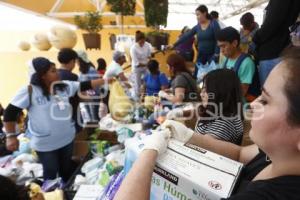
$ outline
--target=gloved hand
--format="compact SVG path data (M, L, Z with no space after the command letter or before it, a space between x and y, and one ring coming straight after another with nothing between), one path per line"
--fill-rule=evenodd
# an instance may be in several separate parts
M6 140L6 149L13 152L13 151L17 151L19 148L19 139L18 141L17 137L7 137Z
M171 120L166 120L161 126L163 129L168 128L171 130L172 137L184 143L188 142L191 138L193 136L194 132L192 129L190 129L183 124L179 122Z
M166 116L167 119L172 120L174 119L183 117L184 113L182 109L180 108L176 108L174 109L169 111Z
M164 92L166 91L160 90L158 94L159 97L163 98L167 98L168 94L169 93Z
M155 150L160 154L164 153L166 151L168 142L171 136L171 133L169 129L165 129L163 130L152 130L152 135L146 137L145 139L145 143L144 150L146 149L150 149Z

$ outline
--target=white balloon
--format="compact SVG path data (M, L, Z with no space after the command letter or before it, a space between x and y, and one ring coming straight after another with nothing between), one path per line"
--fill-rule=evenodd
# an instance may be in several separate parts
M21 50L26 51L30 50L31 46L29 42L24 41L20 41L18 44L18 46Z
M39 33L35 34L33 38L32 43L36 48L42 51L46 51L50 49L51 47L51 45L49 41L46 33Z
M77 41L77 37L76 32L68 27L64 26L55 26L53 27L52 27L48 35L48 38L50 42L54 47L58 49L67 48L72 48L76 45Z

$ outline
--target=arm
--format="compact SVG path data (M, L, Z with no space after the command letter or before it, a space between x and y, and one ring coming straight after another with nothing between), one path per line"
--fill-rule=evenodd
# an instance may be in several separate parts
M246 96L249 86L252 82L256 67L254 63L250 57L248 57L242 62L240 68L238 72L239 80L240 78L242 92L243 96Z
M114 199L115 200L149 200L150 196L151 180L152 175L156 160L156 158L167 150L167 144L171 135L170 131L167 129L159 131L152 131L152 134L144 139L144 149L135 163L129 173L124 180Z
M126 82L128 81L127 77L125 76L124 72L122 72L118 74L118 78L119 77L121 81Z
M136 54L134 46L130 49L130 53L131 59L133 64L138 65L139 65L139 61ZM131 66L134 67L136 66Z
M280 29L287 16L289 12L289 8L292 1L291 0L285 1L275 0L270 2L268 6L267 5L268 9L267 14L264 22L263 23L261 27L256 33L253 38L254 43L258 45L264 42L277 33L277 30Z
M182 103L184 98L185 92L185 88L183 88L177 87L179 88L175 88L175 95L171 94L168 94L165 98L175 104L176 103Z
M162 85L161 88L161 90L165 90L164 91L168 89L169 88L168 85Z
M246 96L249 86L249 84L241 84L242 94L244 96Z
M85 91L91 89L97 89L97 87L101 86L107 83L111 83L114 79L112 78L104 79L101 78L97 79L88 81L80 82L80 89L81 91Z
M13 134L17 131L15 129L17 122L17 118L18 114L22 111L22 108L17 107L11 104L9 104L4 113L4 124L5 130L7 134ZM18 150L19 144L18 140L17 140L16 136L7 136L6 141L6 148L10 151L14 151Z
M197 29L199 29L198 25L199 26L198 24L192 28L193 29L187 32L175 42L173 46L175 47L180 44L184 42L195 35L197 33Z
M198 134L194 133L193 135L188 142L189 143L196 145L208 150L224 156L243 163L244 164L248 163L251 160L259 153L257 145L252 145L244 147L239 146L232 143L223 141L215 138L214 137L207 134L206 135Z
M158 155L157 151L153 150L144 150L140 155L138 159L134 164L128 175L126 177L123 182L114 199L115 200L149 200L150 196L151 180L152 175L155 164L156 159Z
M220 27L219 23L215 20L212 20L214 35L215 39L217 42L216 36L217 32L219 32L221 28ZM218 57L220 53L220 49L217 44L217 43L216 41L215 51L215 56Z
M172 137L184 143L188 143L196 145L208 150L224 156L243 163L245 164L255 157L259 152L257 145L252 145L244 147L239 146L231 143L216 139L209 135L205 135L194 133L194 131L188 128L182 123L171 120L167 120L160 126L162 127L170 129L172 133Z

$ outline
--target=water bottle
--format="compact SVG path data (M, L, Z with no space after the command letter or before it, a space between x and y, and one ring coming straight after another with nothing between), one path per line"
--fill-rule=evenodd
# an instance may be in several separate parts
M80 111L83 121L84 125L85 124L90 121L91 121L91 118L87 109L84 103L80 103L79 107L80 105Z

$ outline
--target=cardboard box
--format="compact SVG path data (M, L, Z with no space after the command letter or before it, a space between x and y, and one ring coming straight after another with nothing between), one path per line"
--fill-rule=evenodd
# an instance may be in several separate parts
M242 168L242 164L193 145L184 144L175 140L171 140L168 145L167 152L159 157L156 164L152 178L151 195L151 200L216 200L222 198L226 198L230 196ZM128 172L141 149L143 145L142 139L135 138L127 143L125 166L125 172L128 173Z
M89 142L87 141L76 141L75 139L73 149L73 160L78 161L82 160L88 153L89 151Z

